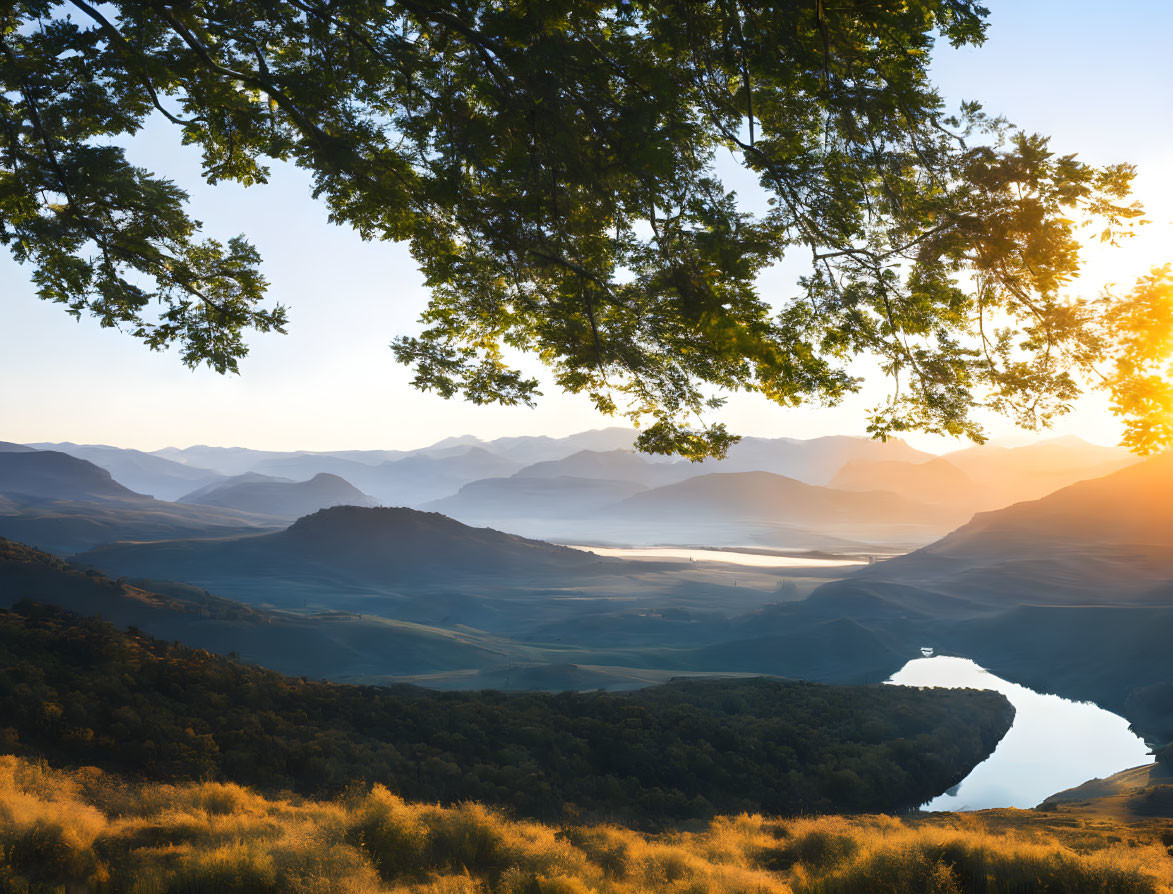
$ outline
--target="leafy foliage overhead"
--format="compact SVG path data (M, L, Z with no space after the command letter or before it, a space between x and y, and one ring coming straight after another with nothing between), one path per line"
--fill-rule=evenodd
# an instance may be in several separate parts
M971 0L748 3L741 0L553 0L541 3L464 0L208 0L189 4L24 0L6 6L0 37L0 239L32 269L41 296L128 330L155 349L177 343L186 362L235 371L247 330L282 329L285 310L265 307L258 255L245 239L203 240L178 185L130 164L119 145L154 115L202 150L206 180L260 184L275 160L307 168L332 218L371 239L408 240L433 295L419 334L393 343L418 387L479 402L531 403L538 384L510 363L515 352L529 352L548 364L558 386L643 423L640 447L696 457L723 452L733 437L707 416L732 390L753 390L782 405L836 401L860 387L849 362L868 354L898 383L869 421L876 436L914 429L982 437L972 411L984 405L1032 427L1067 409L1093 363L1117 351L1137 356L1133 315L1062 295L1078 268L1080 227L1092 221L1114 240L1142 213L1129 198L1131 166L1091 167L968 103L950 113L926 76L934 40L981 44L987 10ZM1145 451L1169 440L1169 425L1152 422L1173 400L1164 385L1134 367L1104 374L1121 413L1137 421L1130 443ZM793 295L764 295L759 285L762 270L794 252L811 262ZM722 184L718 171L738 165L759 182L769 204L741 199Z

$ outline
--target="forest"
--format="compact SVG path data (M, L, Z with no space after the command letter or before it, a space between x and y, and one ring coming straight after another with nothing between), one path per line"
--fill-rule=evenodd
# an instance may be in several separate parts
M380 783L402 798L451 804L475 799L531 818L588 817L649 827L744 810L781 814L888 811L913 808L958 782L993 750L1012 722L1013 708L997 693L876 686L842 687L761 678L708 681L683 680L633 693L567 693L435 692L408 686L364 687L293 678L211 653L157 640L57 608L26 602L0 614L0 742L7 752L42 756L54 764L91 765L159 780L218 780L307 795L334 795L355 784Z

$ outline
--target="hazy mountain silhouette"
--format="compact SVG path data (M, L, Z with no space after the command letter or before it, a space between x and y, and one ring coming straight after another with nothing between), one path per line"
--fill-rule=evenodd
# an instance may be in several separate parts
M579 519L588 514L601 511L644 489L644 485L634 481L565 476L553 477L535 476L519 476L484 479L465 484L456 494L424 505L424 509L442 513L469 523L488 523L509 528L511 522L533 519Z
M212 470L224 476L232 476L254 471L257 464L266 459L284 457L292 454L282 451L265 451L239 447L223 447L200 445L196 445L185 448L166 447L152 452L153 455L194 467Z
M486 449L524 465L551 460L558 460L582 450L596 451L631 450L638 433L633 428L619 427L608 427L600 429L586 431L559 438L544 436L526 436L504 437L478 443Z
M13 452L18 453L35 452L35 448L29 447L25 445L4 441L0 441L0 453L8 453Z
M887 491L917 502L971 508L984 497L984 492L970 476L943 457L922 462L853 460L846 463L832 479L829 486L838 489L854 491Z
M179 502L236 509L241 511L292 519L311 514L321 509L342 505L365 506L376 506L376 501L336 475L321 472L309 480L299 482L250 473L203 487L182 497Z
M109 472L89 462L56 451L0 452L0 535L66 555L100 544L118 540L156 540L176 537L223 536L279 525L278 519L210 507L184 505L164 502L134 492L114 481Z
M92 463L57 451L33 450L25 452L5 452L0 455L0 491L11 499L32 502L63 500L111 501L120 502L144 497L115 481L109 472Z
M332 579L389 586L485 577L526 579L588 572L623 564L590 554L485 528L474 528L439 514L403 508L335 507L301 518L284 532L227 540L195 540L145 544L118 544L89 551L81 560L114 574L198 582L240 576L282 579Z
M746 437L731 447L724 460L706 460L697 470L704 473L764 471L793 478L811 484L826 485L846 463L861 460L888 460L918 462L933 459L933 455L916 450L897 438L885 442L852 436L830 436L811 439L769 438Z
M1107 604L1131 601L1168 601L1159 588L1162 582L1173 578L1173 455L1167 452L1100 478L1077 482L1040 499L1017 503L999 510L977 514L970 522L938 541L915 552L880 563L859 573L863 577L914 583L999 606L1063 601Z
M986 509L999 508L1014 502L1037 499L1077 481L1098 478L1137 462L1137 457L1120 448L1095 445L1072 435L1018 447L982 445L946 454L944 458L977 482L985 495L980 508Z
M629 450L614 450L606 451L582 450L561 459L544 461L526 466L514 474L514 478L559 478L594 479L631 482L650 487L671 483L699 474L703 471L702 466L687 461L667 462L654 462Z
M172 501L193 490L223 479L221 474L212 470L184 464L138 450L98 445L80 445L66 442L55 444L46 443L29 445L40 449L58 451L92 463L108 471L114 479L133 491L163 500Z
M844 465L832 480L831 486L852 490L887 490L917 501L955 507L960 511L972 512L996 509L1025 500L1034 500L1077 481L1100 477L1135 462L1136 458L1121 449L1101 447L1073 437L1065 437L1020 447L986 445L969 448L926 461L872 461L854 460Z
M750 519L791 524L944 524L949 516L939 508L915 503L894 494L876 491L864 492L847 491L807 484L792 478L767 472L750 472L706 474L633 495L617 507L618 514L643 518L649 521L677 519L683 516L740 520Z
M478 479L512 474L520 464L478 447L460 446L453 450L415 453L402 458L372 465L328 455L306 454L268 459L257 464L254 470L267 474L293 478L306 478L324 472L340 476L361 490L387 505L414 506L455 493L464 484Z

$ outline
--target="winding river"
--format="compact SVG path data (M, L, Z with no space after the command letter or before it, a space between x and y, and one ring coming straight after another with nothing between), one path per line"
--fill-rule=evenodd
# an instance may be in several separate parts
M886 682L905 686L984 689L1002 692L1017 710L1013 725L988 759L976 766L962 782L923 806L929 811L959 811L1003 807L1032 808L1056 792L1154 760L1144 742L1130 731L1127 720L1088 702L1075 702L1053 695L1042 694L1000 678L967 659L940 656L911 660Z

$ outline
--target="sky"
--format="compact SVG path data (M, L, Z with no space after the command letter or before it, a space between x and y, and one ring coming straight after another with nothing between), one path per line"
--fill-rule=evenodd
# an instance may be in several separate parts
M130 159L177 181L191 193L194 213L216 239L245 232L262 253L273 299L290 307L289 335L253 335L239 377L183 368L173 352L154 353L114 330L103 330L92 320L73 321L60 307L36 300L25 270L0 251L0 441L101 443L143 449L200 444L276 449L411 449L450 436L562 435L625 422L595 413L586 399L564 396L548 385L537 409L474 406L417 392L409 386L410 370L395 363L388 345L395 335L415 332L428 295L405 245L363 241L351 231L328 224L324 208L310 197L308 177L293 168L275 167L270 184L245 190L230 183L208 188L199 180L199 156L166 127L151 126L129 148ZM955 50L942 43L934 56L934 77L949 103L973 99L1025 129L1051 135L1053 147L1095 164L1130 161L1140 168L1136 189L1152 222L1118 251L1095 247L1087 257L1078 292L1091 295L1110 282L1126 287L1153 265L1173 260L1173 55L1173 4L1158 0L1105 4L1100 0L988 0L991 26L985 46ZM812 438L828 434L865 434L866 410L886 394L886 382L869 380L863 393L834 408L783 409L752 395L736 395L719 417L737 434ZM1115 443L1120 431L1101 398L1093 394L1057 423L1047 436L1073 434L1101 443ZM1008 442L1033 438L1003 420L985 419L989 435ZM784 267L762 280L766 297L784 297L793 277ZM921 449L942 451L966 445L935 436L913 435L904 438Z

